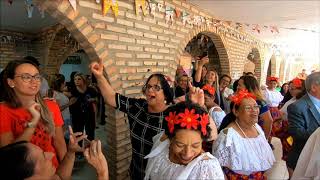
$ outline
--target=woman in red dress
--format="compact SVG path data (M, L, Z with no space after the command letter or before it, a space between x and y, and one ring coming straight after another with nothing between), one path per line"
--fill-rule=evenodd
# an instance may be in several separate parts
M19 141L28 141L40 147L44 152L51 152L55 155L52 159L54 165L57 167L59 163L63 159L66 152L66 145L64 139L62 127L63 125L63 121L59 107L56 103L50 100L46 100L42 99L39 92L42 78L36 65L29 61L24 59L22 60L16 60L9 62L4 71L4 76L2 80L4 84L4 102L0 103L0 148L11 143ZM40 111L40 117L38 114L36 111Z

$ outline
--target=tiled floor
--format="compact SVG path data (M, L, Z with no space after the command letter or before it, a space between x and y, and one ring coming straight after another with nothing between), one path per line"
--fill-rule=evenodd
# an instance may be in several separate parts
M268 177L268 180L284 180L288 179L288 174L287 169L285 163L281 158L282 154L282 148L280 140L277 138L273 138L272 140L272 144L273 144L275 148L274 152L276 160L273 167L268 171L266 173ZM96 177L95 170L84 160L80 161L76 161L75 164L73 172L72 179L77 180L92 180L97 179ZM99 127L96 131L96 139L100 139L102 142L104 147L105 145L106 134L105 131L104 126L99 125Z

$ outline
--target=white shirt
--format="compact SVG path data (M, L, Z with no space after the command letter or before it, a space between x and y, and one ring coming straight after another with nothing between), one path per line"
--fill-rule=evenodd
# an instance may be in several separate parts
M278 107L279 103L283 100L283 97L280 92L279 92L275 90L272 91L268 89L267 88L264 92L264 95L268 105L272 107Z
M299 157L295 170L291 179L294 180L307 180L311 179L318 180L320 179L320 126L309 138L302 151Z
M227 129L227 134L223 133L226 129L221 131L218 136L218 139L214 142L212 150L213 150L213 155L219 159L220 165L226 167L239 174L248 175L252 173L261 171L265 171L271 168L275 160L275 158L271 148L266 139L264 133L259 125L255 123L255 126L260 135L254 138L244 138L235 130L231 127Z
M42 97L46 97L49 89L48 81L46 79L42 77L41 79L40 92L40 93Z
M233 91L233 90L227 87L226 87L223 92L223 96L226 98L228 98L231 94L232 96L234 92Z
M226 113L218 106L214 107L212 107L209 111L209 115L211 116L214 121L217 128L218 130L220 126L224 117L226 116ZM215 109L220 109L220 111L215 111Z
M153 150L144 158L148 158L148 164L147 164L145 180L150 178L151 180L178 179L204 179L202 180L211 179L224 179L224 175L221 167L217 159L208 152L203 153L196 158L191 161L188 165L184 165L176 164L170 161L169 156L169 152L170 140L168 139L160 143L160 139L163 133L163 132L153 137L154 143Z
M66 105L69 103L69 98L67 96L60 92L56 91L54 91L53 97L56 101L58 103L59 107ZM64 120L68 120L69 119L70 121L70 114L69 107L68 107L64 109L61 113Z
M284 121L285 120L287 120L288 119L287 114L288 116L287 111L287 107L296 101L296 99L297 98L293 97L291 99L286 102L280 110L283 114Z

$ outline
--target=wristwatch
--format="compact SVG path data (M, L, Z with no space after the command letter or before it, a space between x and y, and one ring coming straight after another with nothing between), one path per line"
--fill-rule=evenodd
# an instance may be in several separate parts
M32 122L28 122L26 125L27 128L35 128L36 126L36 124Z

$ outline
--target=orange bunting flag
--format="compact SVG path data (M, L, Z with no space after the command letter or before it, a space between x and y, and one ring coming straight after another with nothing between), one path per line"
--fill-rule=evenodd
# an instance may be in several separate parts
M140 6L141 8L144 16L145 14L146 16L146 0L135 0L135 5L136 15L138 15L139 11L138 13Z
M119 8L117 0L102 0L102 14L105 16L109 10L111 8L116 18L118 16L118 12L120 10L118 10Z
M181 11L177 9L175 9L175 13L177 18L180 18L181 14Z

